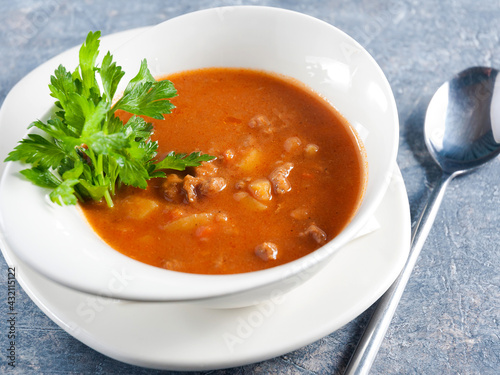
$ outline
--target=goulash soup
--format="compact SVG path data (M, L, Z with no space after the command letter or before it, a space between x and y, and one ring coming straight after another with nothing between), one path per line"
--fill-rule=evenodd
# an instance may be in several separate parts
M114 199L115 206L109 209L104 202L88 202L81 205L87 219L99 236L113 248L134 259L155 266L182 272L205 274L232 274L264 269L292 261L314 251L336 236L349 223L360 203L366 183L366 168L363 147L350 126L329 103L301 84L275 75L246 69L212 68L179 73L166 77L174 83L179 95L171 100L176 108L162 120L146 119L154 124L154 138L159 144L159 158L171 151L182 152L200 151L215 156L214 160L183 172L167 171L167 177L150 180L147 189L123 187ZM124 119L130 116L121 112Z

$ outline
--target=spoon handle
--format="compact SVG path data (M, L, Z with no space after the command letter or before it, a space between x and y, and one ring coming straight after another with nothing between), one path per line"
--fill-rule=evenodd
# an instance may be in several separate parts
M408 258L399 276L392 285L379 300L376 308L361 338L355 351L348 364L344 375L367 375L376 356L402 295L416 262L420 252L430 231L442 201L446 189L453 176L445 172L434 188L413 230L410 250Z

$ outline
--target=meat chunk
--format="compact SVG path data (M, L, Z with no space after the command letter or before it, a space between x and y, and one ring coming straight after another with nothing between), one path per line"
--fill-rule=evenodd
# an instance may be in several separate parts
M170 202L173 201L179 196L181 187L183 180L176 174L169 174L165 179L162 185L163 190L165 199Z
M255 249L255 254L260 258L265 261L276 260L278 255L278 249L277 247L274 243L270 242L265 242L263 243L258 245Z
M325 232L315 224L311 224L301 235L306 236L308 236L321 245L327 242L327 236Z
M227 162L233 160L235 156L235 154L233 150L231 149L227 149L222 155L222 159Z
M243 189L247 186L249 181L250 181L250 178L245 178L236 182L234 186L235 188L235 189L239 190Z
M210 196L223 190L226 186L226 181L224 178L220 177L209 177L211 178L203 179L199 184L198 189L201 195L206 196Z
M194 177L190 175L186 175L184 179L183 186L183 190L185 194L186 198L189 203L195 202L198 198L199 195L204 196L210 196L219 192L223 190L226 186L226 182L224 178L220 177L208 177L204 176L200 177Z
M287 138L284 143L284 148L286 152L293 152L298 150L302 143L299 137L289 137L291 138Z
M307 144L304 149L305 155L309 157L312 157L317 154L319 150L319 146L315 144Z
M273 186L275 193L279 194L283 194L291 190L291 185L287 178L290 172L294 168L294 164L290 162L287 162L280 165L274 169L269 176L269 180L270 180Z
M308 219L310 215L309 210L305 207L301 207L294 209L290 214L291 217L296 220L303 220Z
M190 175L186 175L184 178L183 187L184 192L189 203L196 202L197 198L197 193L196 188L200 182L200 178L194 177Z
M162 262L162 267L168 270L172 270L174 271L178 270L182 270L183 264L184 263L179 260L175 259L167 259Z
M249 127L258 129L266 134L270 134L273 132L272 125L271 121L265 116L263 115L256 115L248 123Z
M185 201L192 203L196 201L201 196L210 196L223 190L226 186L226 180L221 177L217 177L218 167L214 161L203 162L192 170L191 173L186 175L182 178L178 175L174 173L168 175L162 185L163 192L164 196L167 201L179 203Z
M195 167L195 175L196 177L205 176L215 176L217 172L218 168L217 167L213 161L209 162L202 162L200 166Z

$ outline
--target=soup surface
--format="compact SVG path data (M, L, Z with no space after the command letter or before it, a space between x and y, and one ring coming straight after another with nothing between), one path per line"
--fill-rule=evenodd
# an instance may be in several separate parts
M134 259L155 266L183 272L207 274L240 273L264 269L289 262L312 252L337 235L350 221L361 201L365 184L365 161L362 146L351 128L329 103L299 83L267 73L244 69L211 68L180 73L166 77L174 83L179 95L172 100L176 107L164 120L147 119L153 122L161 157L172 151L189 153L197 150L217 157L213 160L183 172L167 171L169 177L150 180L147 190L125 187L114 198L115 207L109 209L104 202L89 202L81 205L85 215L98 235L113 248Z

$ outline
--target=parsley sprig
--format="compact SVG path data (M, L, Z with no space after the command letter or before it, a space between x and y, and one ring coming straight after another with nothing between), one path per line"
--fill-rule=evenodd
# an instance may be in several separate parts
M45 122L35 120L28 128L37 128L39 132L31 132L10 153L5 161L19 161L30 164L32 168L21 170L22 174L33 183L39 186L52 189L49 199L60 205L75 205L77 201L105 199L108 206L113 207L112 197L118 186L123 184L146 189L148 179L165 176L163 169L183 170L187 167L196 166L215 157L197 152L189 154L170 152L162 161L156 161L158 143L150 140L154 127L140 115L162 120L175 106L167 99L177 96L176 89L169 80L156 81L148 69L146 60L142 61L138 74L128 83L122 95L113 106L113 100L119 83L124 74L122 68L116 65L110 52L105 55L100 66L96 65L100 41L100 31L89 33L79 52L79 65L72 73L60 64L51 77L49 86L51 94L55 99L56 112ZM125 124L115 115L119 109L134 115Z

